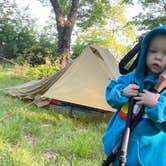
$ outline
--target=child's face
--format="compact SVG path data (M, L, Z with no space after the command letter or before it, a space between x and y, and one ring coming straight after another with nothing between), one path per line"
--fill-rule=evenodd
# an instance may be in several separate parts
M157 35L159 36L155 36L151 41L149 45L149 48L147 53L146 64L148 68L148 74L158 74L165 70L166 64L166 35Z

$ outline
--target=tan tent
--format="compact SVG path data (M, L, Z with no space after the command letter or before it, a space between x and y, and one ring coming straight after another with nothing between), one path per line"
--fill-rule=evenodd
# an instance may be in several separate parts
M96 110L112 111L112 110L105 100L105 89L107 85L111 79L115 79L119 74L118 69L115 58L113 56L107 49L99 47L91 46L87 46L83 51L79 57L70 65L58 73L45 79L29 83L16 87L8 89L8 93L14 96L17 96L21 98L29 98L33 99L38 94L42 95L39 100L35 100L35 104L41 104L41 100L46 98L50 100L54 99L70 103L88 107L98 109Z

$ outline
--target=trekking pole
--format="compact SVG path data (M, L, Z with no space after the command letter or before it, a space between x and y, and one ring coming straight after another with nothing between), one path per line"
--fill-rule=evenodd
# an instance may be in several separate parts
M109 166L109 164L115 161L117 152L118 152L122 144L122 140L123 139L119 140L117 144L115 146L110 154L107 158L103 163L102 166ZM154 93L160 93L165 87L166 89L166 72L163 72L159 77L158 81L153 90ZM142 116L144 113L144 106L142 106L139 112L132 122L131 121L130 132L132 132L136 126L139 122L142 117Z
M120 166L124 166L126 162L127 150L129 140L130 132L130 128L131 124L132 114L134 104L134 100L135 99L131 98L129 107L127 117L125 130L122 140L120 155L119 159L120 163Z
M126 137L129 137L130 130L130 126L129 128L131 121L132 112L134 104L134 99L132 98L130 98L129 106L128 111L126 123L125 136L125 140L130 140ZM118 152L122 144L122 140L120 140L115 146L112 151L111 153L103 163L102 166L109 166L110 164L111 163L115 161L117 152ZM127 142L123 145L127 145L128 144Z

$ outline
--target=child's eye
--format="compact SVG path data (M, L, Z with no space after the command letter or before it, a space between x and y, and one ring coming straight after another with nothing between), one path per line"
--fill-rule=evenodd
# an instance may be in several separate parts
M157 50L153 49L149 49L148 52L151 53L157 53Z

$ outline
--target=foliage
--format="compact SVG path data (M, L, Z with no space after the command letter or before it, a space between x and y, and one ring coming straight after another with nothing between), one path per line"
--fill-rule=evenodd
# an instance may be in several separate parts
M80 3L80 7L78 12L78 16L76 28L78 32L77 38L75 42L72 47L72 53L71 57L75 58L79 55L82 50L86 45L93 44L104 47L111 48L111 52L118 58L125 54L128 50L127 46L131 43L132 40L135 40L135 28L132 24L128 23L128 25L124 14L125 12L125 5L122 5L122 0L114 1L116 0L101 0L97 1L81 0ZM29 63L34 67L45 63L45 57L50 57L51 60L55 55L57 48L57 34L54 29L54 31L51 30L56 28L54 24L49 25L43 29L43 31L39 33L35 30L35 21L29 13L28 8L24 9L24 13L20 11L14 1L12 0L10 4L8 0L3 0L4 3L1 4L0 9L2 13L0 17L0 54L10 59L15 59L18 63L22 64ZM60 0L60 5L62 8L65 19L68 18L68 15L72 2L71 0ZM47 0L39 0L41 1L50 2Z
M33 18L32 20L29 14L28 8L24 9L24 13L19 10L16 4L12 0L10 3L6 0L2 0L7 3L2 3L0 7L0 11L2 14L0 17L0 54L5 57L7 58L16 60L19 64L29 63L34 66L36 65L45 63L45 62L44 58L48 56L53 57L55 53L56 47L56 36L53 38L51 34L49 33L50 31L48 26L44 28L42 32L38 33L35 29L36 29Z
M109 18L112 6L110 3L110 0L103 0L95 1L83 0L80 2L80 6L78 14L78 18L77 27L78 25L81 29L86 30L90 27L102 25L106 25L107 23L107 19Z
M50 65L46 64L41 64L43 65L39 65L36 67L30 68L29 72L27 74L28 77L32 79L41 79L47 77L52 74L54 74L61 69L57 66Z
M14 57L16 56L17 48L15 40L17 37L17 33L13 25L9 23L9 24L3 21L1 21L0 24L0 54L4 54L5 56L5 57L9 58L8 56Z
M23 15L16 5L15 1L11 1L3 0L0 7L1 16L0 17L0 54L1 54L6 57L11 59L12 58L16 58L18 53L22 52L24 49L33 45L34 37L34 29L33 31L34 20L29 17L26 8L24 11L24 15L26 19L22 19L22 15Z
M72 47L72 51L71 58L74 59L78 57L81 53L83 49L88 45L84 43L80 43L76 41L76 42Z
M94 25L100 24L101 25L106 23L107 22L106 19L109 18L110 8L110 0L88 1L90 0L80 0L79 10L77 15L78 15L77 23L77 27L84 29L84 30ZM62 13L66 19L67 19L69 11L70 11L72 3L73 0L58 0L59 3L62 11ZM44 5L51 5L47 2L49 2L49 0L38 0Z
M24 49L23 54L20 55L23 56L26 61L33 66L39 65L41 64L45 64L46 62L45 63L45 58L50 57L50 59L53 58L56 48L55 41L54 42L49 40L49 38L44 34L40 34L39 39L38 37L38 41L35 42L32 46L28 48L28 47Z
M74 58L78 56L83 48L87 45L92 44L109 48L110 46L112 52L115 56L119 58L127 52L127 45L129 45L133 39L134 41L135 39L135 28L132 24L128 23L127 24L127 20L125 16L125 9L126 5L122 4L122 0L117 0L119 1L113 0L103 0L93 1L85 0L81 0L80 3L77 15L76 27L73 34L77 36L76 42L73 44L72 49L72 53L71 57ZM60 0L62 1L57 1L59 2L61 7L63 6L62 11L65 17L63 18L67 19L68 18L68 14L70 9L72 0ZM48 0L39 0L43 3L48 3Z
M76 42L76 46L72 48L76 48L80 46L78 45L82 45L84 46L92 44L108 48L111 48L111 51L116 58L119 59L128 52L128 47L131 43L131 41L135 40L135 35L136 37L135 30L135 26L127 22L127 20L125 16L125 6L121 4L121 1L116 1L116 3L111 5L109 15L109 19L105 19L106 23L101 25L96 26L96 24L88 28L88 32L86 29L85 31L81 30L77 38ZM78 55L78 53L74 53L74 55ZM96 12L96 17L98 16ZM76 50L77 49L73 50L76 51Z
M97 166L101 164L103 153L101 138L106 126L106 124L99 122L87 121L75 119L59 114L54 111L43 108L38 108L34 105L24 101L5 95L0 91L0 151L1 160L0 161L0 165L4 165L11 166L15 165L20 166L42 166L51 166L56 165L58 166L63 165L67 166L71 165L76 166L80 166L84 165L91 166ZM22 80L22 76L15 78L13 74L15 75L14 71L11 67L9 68L0 68L0 89L4 88L8 86L12 86L20 84L26 81Z
M7 58L12 59L18 60L16 61L21 63L19 64L24 64L24 62L30 63L30 64L34 66L36 65L45 63L44 58L47 56L53 57L56 47L56 41L50 41L48 37L44 34L44 32L37 37L37 34L31 29L26 28L28 27L22 27L21 31L16 31L16 26L11 23L8 23L4 21L0 23L0 29L3 31L0 31L0 43L1 45L0 50L0 54Z
M141 30L148 30L153 28L157 26L166 24L166 16L165 18L166 10L166 2L162 0L141 0L137 1L133 0L123 0L127 3L135 5L133 4L137 3L142 4L143 8L143 12L137 13L139 14L135 17L133 19L132 23L136 24L139 28Z
M52 64L50 59L48 58L50 57L46 57L45 60L45 64L37 65L36 67L32 67L28 64L24 63L24 65L16 65L11 69L13 69L13 73L16 73L15 74L15 75L13 74L14 79L15 78L16 78L21 75L23 80L30 81L36 79L41 79L49 76L50 75L54 74L60 70L60 67L56 64ZM4 66L3 64L2 68L2 70Z

